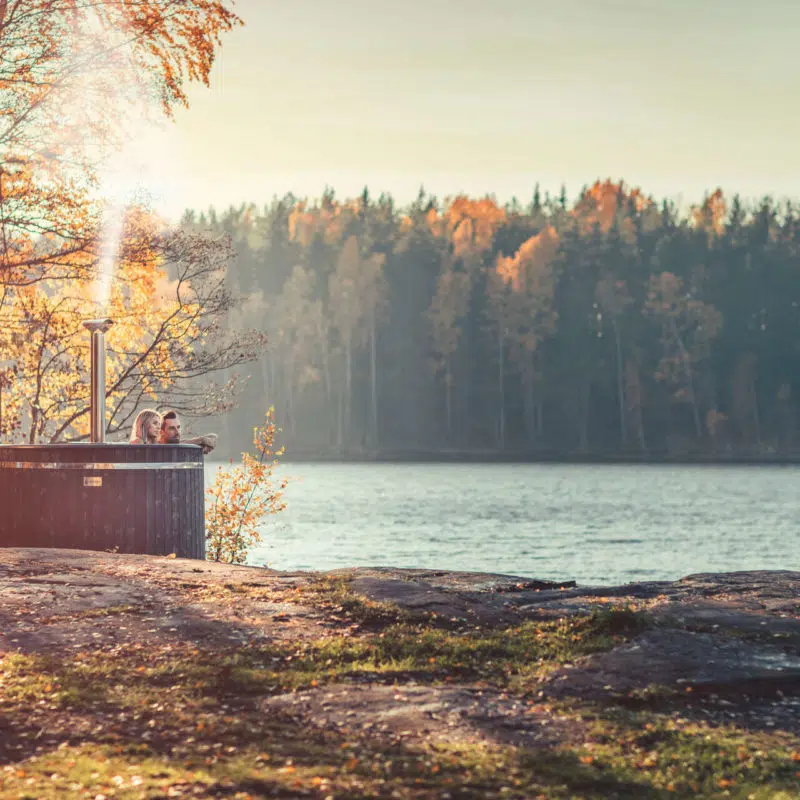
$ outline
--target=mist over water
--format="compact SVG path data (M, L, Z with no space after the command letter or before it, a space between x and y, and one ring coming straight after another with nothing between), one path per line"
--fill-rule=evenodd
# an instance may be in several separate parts
M611 584L644 580L672 580L696 572L765 569L800 569L800 498L796 489L800 471L795 467L727 467L550 465L288 464L280 471L294 479L287 490L288 508L263 526L264 545L251 553L250 562L283 570L386 566L507 573L540 579L575 580L583 584ZM217 465L208 465L207 485Z

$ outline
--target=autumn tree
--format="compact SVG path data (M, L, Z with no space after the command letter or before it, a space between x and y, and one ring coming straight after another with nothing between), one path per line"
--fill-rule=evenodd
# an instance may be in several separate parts
M313 202L288 195L249 215L245 207L199 215L212 229L231 234L237 244L236 285L265 292L264 312L271 333L292 285L292 268L300 264L311 287L304 315L321 331L297 357L292 403L297 421L286 442L293 452L352 454L366 444L384 454L432 452L443 445L460 450L595 453L640 451L643 458L679 446L718 453L786 451L796 439L800 392L800 281L800 216L790 203L779 204L767 198L753 205L712 192L685 213L670 200L658 201L621 182L601 181L588 187L575 200L534 191L530 206L466 198L441 204L423 189L411 204L400 208L387 196L374 199L366 192L339 201L330 190ZM364 259L381 254L382 297L374 337L370 333L368 292L359 289L360 307L351 306L344 275L364 275ZM271 384L279 414L287 420L288 382L281 378L287 351L277 346L269 359L278 369ZM342 336L352 324L349 435L344 436L345 362ZM264 391L253 385L252 410L232 413L232 421L263 413ZM546 260L525 257L536 239L553 243ZM519 280L526 264L541 283L531 294Z
M12 289L39 280L81 277L97 263L87 252L95 238L103 207L90 201L98 185L99 171L109 154L124 142L127 128L154 104L168 115L177 106L187 104L186 85L189 81L207 82L221 34L240 22L223 0L150 0L146 3L122 3L110 0L5 0L0 5L0 235L3 244L0 262L0 302L7 300Z
M555 331L557 316L553 308L554 286L553 264L558 245L558 238L554 230L549 227L522 244L516 254L510 257L498 256L490 284L490 315L498 340L501 369L499 377L501 389L500 418L501 446L504 446L505 437L504 354L507 348L519 373L523 389L526 428L531 441L542 432L542 418L541 403L537 401L536 394L539 371L538 357L541 342Z
M421 190L414 203L397 215L395 224L389 228L380 243L388 253L384 270L387 312L384 316L378 354L381 369L380 373L382 446L414 450L420 441L433 442L439 438L443 427L440 416L441 390L436 376L431 368L432 330L428 314L442 267L441 241L435 234L428 221L430 216L436 216L434 200Z
M371 426L374 442L377 424L377 401L376 388L377 362L375 356L377 321L383 294L382 270L384 259L382 255L377 253L362 255L358 238L352 234L345 240L336 262L336 268L329 278L328 294L331 317L343 358L339 442L350 441L352 427L354 350L365 341L370 342L370 385L373 390L370 406L375 424Z
M727 204L722 190L718 188L711 194L706 196L702 204L692 209L692 221L696 229L702 231L710 240L721 235L724 231L727 214Z
M447 263L438 279L436 291L428 313L431 329L434 355L432 362L434 373L443 375L445 398L445 420L447 437L449 441L453 434L454 358L458 348L462 322L468 310L471 288L470 275L462 270L457 270L452 263Z
M309 270L297 264L284 285L282 293L267 308L270 319L270 342L267 353L269 361L270 378L267 387L269 396L281 396L290 432L295 434L297 422L297 395L309 386L318 384L322 375L326 401L330 401L332 397L328 347L327 323L320 300L315 298L316 276Z
M436 290L427 315L431 326L433 350L432 363L434 374L443 376L446 432L448 439L452 437L454 428L455 357L463 340L463 327L469 313L474 290L495 233L506 218L505 211L489 196L476 201L461 195L451 200L441 215L431 208L426 216L426 222L441 244L441 268ZM468 376L465 381L465 394L469 397L470 381ZM465 372L469 377L470 371L468 366Z
M369 351L369 382L370 390L369 439L371 448L374 452L379 447L379 404L378 381L379 368L378 351L378 339L379 321L386 311L386 302L387 286L384 273L385 263L385 255L378 253L374 253L363 262L361 289L365 321L365 330Z
M288 481L275 475L278 459L284 451L275 444L277 431L274 419L274 410L271 406L266 412L264 423L253 429L253 443L256 453L242 452L241 464L227 468L218 467L213 484L207 489L206 508L206 555L208 560L237 564L245 563L251 548L262 541L261 527L270 516L285 510L284 494Z
M698 439L703 438L704 428L696 388L696 376L699 363L709 356L711 342L717 334L722 324L721 314L711 305L705 303L686 292L682 280L671 273L664 272L651 277L647 304L644 310L659 324L662 354L657 367L656 378L672 387L674 400L688 403L692 411L695 433Z
M596 285L595 294L598 307L603 318L610 322L614 342L615 354L616 377L619 413L620 435L623 446L627 444L628 436L627 415L633 398L627 397L624 374L625 368L625 359L622 340L622 320L627 309L633 302L624 280L616 280L610 276L604 276Z
M108 250L102 227L107 210L102 178L110 157L147 118L154 120L187 103L187 82L207 82L221 34L240 22L223 0L152 0L146 3L122 3L112 0L1 0L0 11L0 308L8 323L1 354L4 431L24 425L26 440L79 438L86 423L86 342L78 320L99 314L92 284ZM218 340L210 347L208 339L227 335L220 323L230 302L219 280L227 248L181 235L165 236L141 220L122 231L123 212L118 208L119 233L133 236L124 247L111 303L117 326L109 336L109 431L122 431L138 399L158 391L183 410L202 414L230 406L230 389L197 386L193 381L251 358L254 340L245 335L240 345ZM156 282L169 280L170 301L157 294Z
M260 333L228 330L223 322L236 301L225 286L225 269L232 253L225 241L179 232L157 233L155 220L143 213L131 213L124 233L123 247L111 293L109 311L115 322L107 335L106 423L109 436L126 431L141 404L171 406L195 418L229 410L237 387L235 378L221 385L214 382L214 377L254 359L265 341ZM0 350L16 367L5 389L4 426L29 442L86 439L89 427L89 340L82 323L94 311L93 280L74 280L69 283L46 279L18 289L14 303L0 309Z

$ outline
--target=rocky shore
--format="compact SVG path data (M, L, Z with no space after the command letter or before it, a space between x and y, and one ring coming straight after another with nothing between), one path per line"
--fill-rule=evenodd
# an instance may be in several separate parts
M690 575L677 581L590 588L505 575L384 568L289 573L180 559L67 550L0 549L0 785L2 796L59 797L279 796L284 797L800 797L800 573L785 571Z

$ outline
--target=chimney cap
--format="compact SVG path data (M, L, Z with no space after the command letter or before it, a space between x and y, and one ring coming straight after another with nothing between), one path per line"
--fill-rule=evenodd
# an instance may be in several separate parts
M115 323L111 318L103 318L99 319L87 320L83 322L83 326L88 330L92 332L97 331L104 333Z

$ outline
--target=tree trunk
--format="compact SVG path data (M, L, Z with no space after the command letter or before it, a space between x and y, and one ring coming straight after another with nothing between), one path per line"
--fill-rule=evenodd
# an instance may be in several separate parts
M286 382L287 400L287 409L288 413L290 430L293 442L296 437L296 417L294 401L294 359L293 354L289 356L288 374Z
M348 450L351 446L351 434L352 392L352 346L350 333L348 335L345 344L345 384L343 424L344 442Z
M452 444L452 390L453 378L448 359L445 369L445 397L446 425L447 445Z
M584 453L588 451L589 433L589 415L591 399L591 380L587 377L583 385L581 393L581 419L580 442L580 450Z
M643 423L643 418L641 406L636 406L636 421L637 437L641 453L646 453L647 449L646 441Z
M698 439L703 439L703 428L700 416L694 388L693 372L690 363L686 362L687 383L690 397L690 401L692 408L693 417L696 434ZM688 353L684 350L685 355L688 360Z
M753 415L754 429L757 447L760 452L761 449L761 429L759 407L758 394L755 377L751 385Z
M331 426L331 411L333 408L333 394L330 367L330 358L326 342L322 344L322 349L324 384L325 407L328 431L328 441L330 444L330 438L333 434L333 428L338 425Z
M374 313L370 315L370 377L371 399L370 432L370 446L373 453L377 453L378 447L378 409L377 386L377 364L376 331Z
M505 338L504 331L501 330L500 336L499 351L499 416L498 423L499 447L501 451L505 451L505 431L506 427L505 412L505 383L504 379L505 365L505 358L504 354L505 346Z
M672 328L674 337L679 349L687 381L687 388L692 409L693 418L696 434L698 439L703 439L703 429L695 394L691 357L686 349L673 321L672 322Z
M639 373L639 367L635 358L631 357L625 363L625 383L626 411L632 413L632 421L641 453L646 452L646 442L643 425L641 380Z
M535 443L536 439L536 429L535 388L535 381L532 367L525 367L522 376L523 386L523 397L525 428L527 436L528 445L532 447Z
M340 456L342 454L344 437L343 424L344 413L343 390L340 388L337 394L336 432L337 451Z
M614 332L616 351L617 385L620 420L620 433L623 446L627 446L626 400L625 396L622 355L621 340L616 319L612 317L612 326Z
M36 428L39 414L38 409L35 405L31 407L31 421L29 433L29 444L35 444L36 440Z
M541 392L536 394L535 407L535 411L536 433L537 441L541 442L543 435L543 402Z

